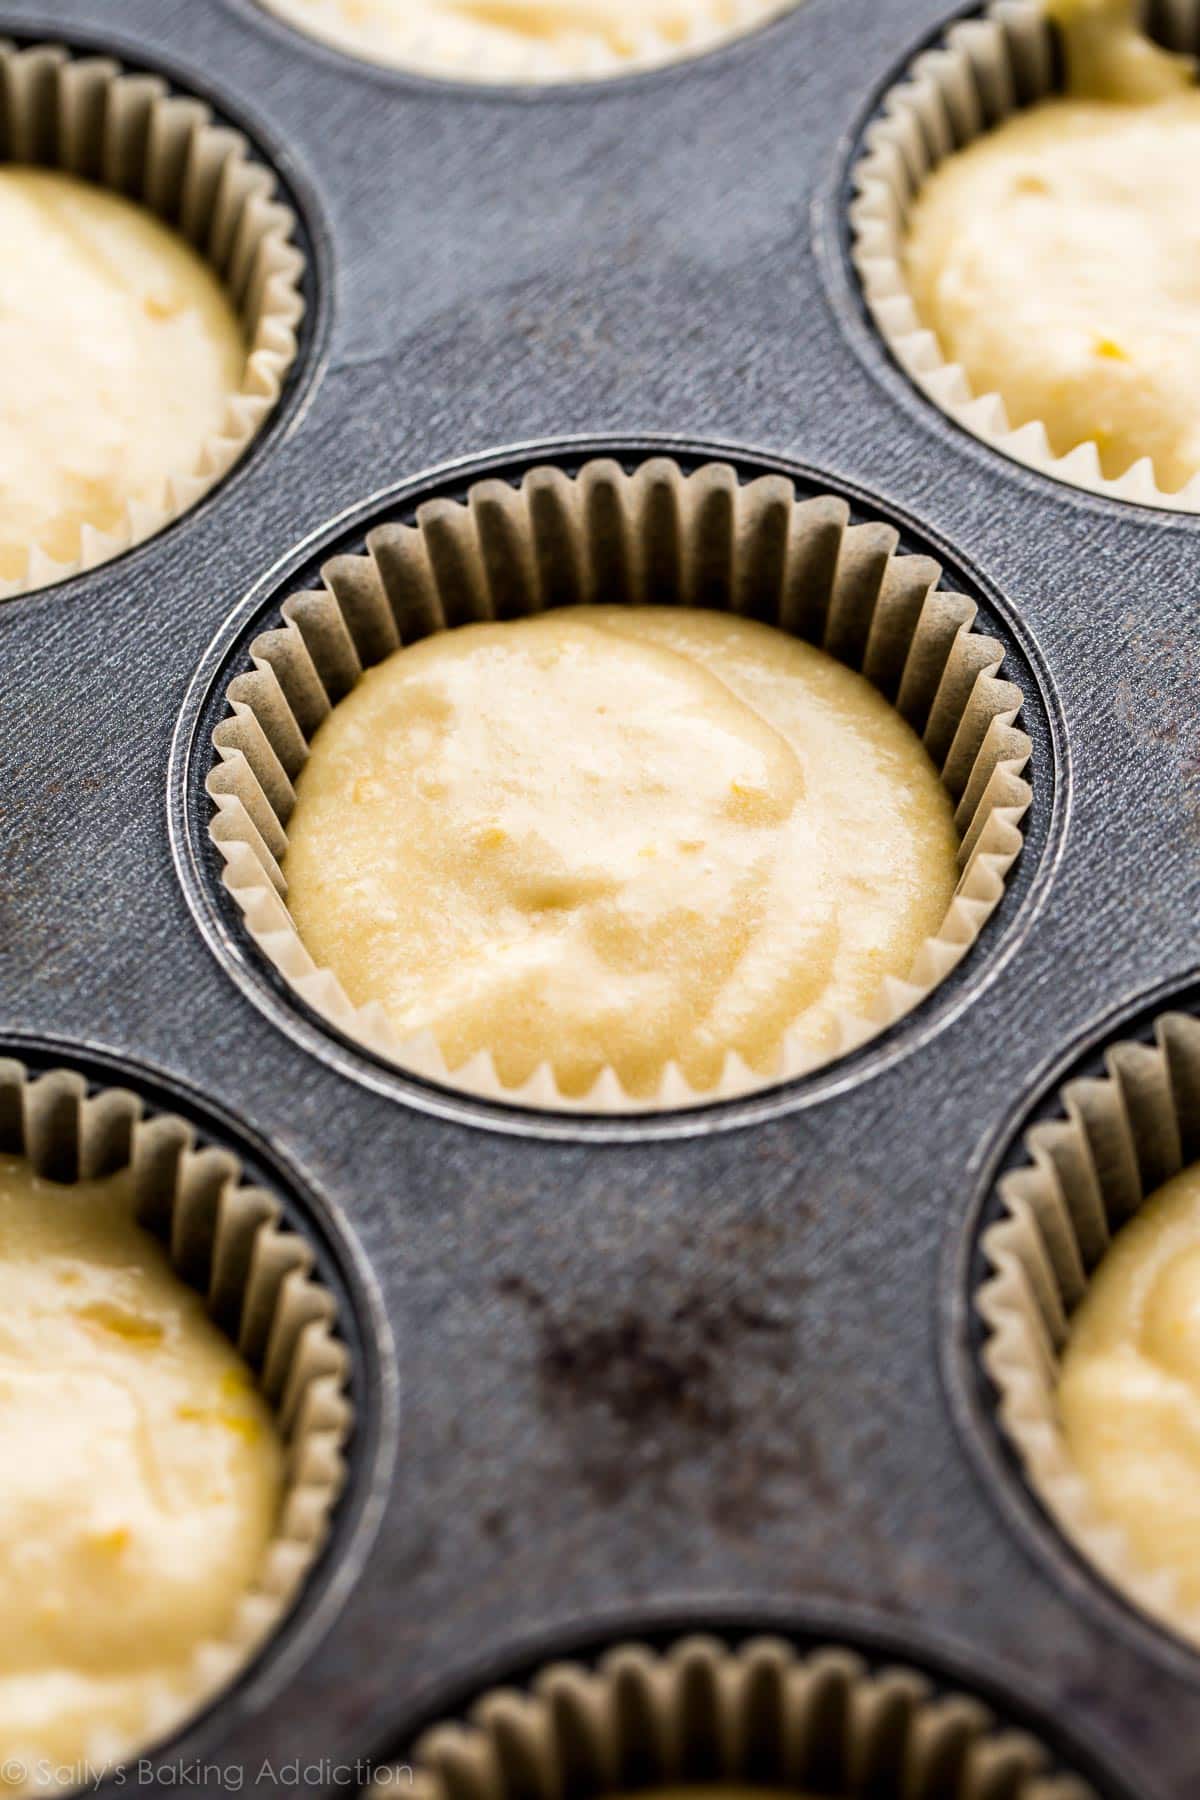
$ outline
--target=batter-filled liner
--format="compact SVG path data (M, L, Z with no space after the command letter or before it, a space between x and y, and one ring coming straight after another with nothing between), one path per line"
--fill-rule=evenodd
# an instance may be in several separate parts
M214 120L210 108L200 100L171 92L162 77L123 70L116 61L47 43L20 50L0 39L0 162L53 169L99 185L142 205L190 243L217 273L241 322L247 357L239 390L228 397L218 431L204 445L193 466L165 469L157 499L130 501L119 529L106 533L84 524L78 559L64 563L31 545L26 573L14 580L0 580L0 598L36 589L106 561L157 533L197 503L237 462L272 412L297 352L297 330L304 308L300 285L306 263L295 242L295 213L278 199L276 177L252 156L246 138Z
M1024 1140L1029 1162L1006 1175L998 1186L1004 1214L981 1238L989 1273L974 1299L986 1329L982 1358L997 1391L999 1423L1017 1451L1032 1490L1073 1545L1141 1610L1200 1645L1200 1615L1182 1605L1169 1572L1149 1570L1136 1560L1122 1528L1103 1516L1067 1451L1056 1403L1060 1361L1068 1339L1070 1320L1113 1238L1147 1200L1179 1171L1200 1160L1200 1021L1188 1014L1167 1012L1156 1022L1155 1043L1117 1042L1105 1053L1105 1076L1071 1081L1061 1090L1056 1117L1031 1127Z
M1002 647L971 629L976 605L937 586L942 570L930 557L897 555L898 533L885 523L850 524L848 504L834 495L799 501L790 480L770 475L742 486L729 466L710 463L689 476L671 459L653 458L630 474L608 459L588 463L574 477L552 466L530 470L518 488L498 479L476 483L464 502L437 500L418 507L415 525L387 524L368 532L366 555L336 557L323 567L324 590L293 595L282 605L283 625L256 638L249 652L254 671L234 678L227 691L229 715L213 732L217 759L207 784L216 809L210 832L225 863L224 878L254 941L300 998L344 1035L407 1071L474 1095L532 1107L610 1113L692 1106L796 1078L831 1060L789 1034L774 1075L766 1079L730 1054L716 1090L696 1092L670 1063L655 1095L634 1099L608 1069L583 1098L565 1097L545 1064L521 1087L503 1087L486 1050L452 1073L428 1031L401 1042L377 1004L355 1009L330 971L315 967L291 920L279 864L310 739L329 711L367 669L399 647L447 627L594 601L708 607L759 619L822 647L875 684L919 735L956 807L961 879L940 931L923 943L906 980L887 980L865 1016L839 1015L831 1055L842 1057L909 1013L958 965L1003 897L1006 875L1022 846L1019 824L1032 795L1021 773L1031 754L1030 740L1014 724L1024 696L1000 675Z
M962 366L946 359L935 332L922 323L904 269L905 242L913 204L925 180L947 159L1019 111L1062 94L1063 61L1056 28L1036 0L991 0L981 16L953 24L937 46L920 54L886 95L864 138L864 150L853 171L854 198L849 209L853 259L872 318L896 361L937 407L972 434L1014 460L1078 488L1126 501L1189 513L1200 512L1200 473L1176 493L1161 489L1148 456L1116 477L1105 477L1096 442L1083 442L1060 456L1053 451L1045 423L1035 420L1013 429L1001 395L976 392ZM1153 9L1154 39L1176 51L1200 53L1200 16L1192 0L1159 0Z
M435 79L465 81L480 85L512 84L536 86L608 79L687 60L734 41L794 8L802 0L658 0L657 6L639 0L543 0L445 0L445 4L396 5L380 0L350 6L345 0L257 0L289 26L360 59Z
M900 1666L873 1669L853 1651L831 1646L803 1655L781 1639L763 1636L732 1650L715 1638L698 1636L681 1639L663 1654L633 1642L616 1647L593 1665L559 1662L543 1669L526 1688L497 1689L477 1700L465 1721L439 1724L421 1736L409 1758L415 1800L584 1800L638 1792L653 1800L656 1790L730 1785L731 1796L758 1787L777 1800L783 1790L802 1800L992 1800L1096 1800L1095 1791L1030 1734L1007 1726L972 1696L939 1690L926 1676ZM382 1770L367 1800L396 1791Z
M275 1416L284 1449L284 1482L277 1526L255 1583L244 1595L224 1637L198 1644L187 1680L153 1697L140 1739L114 1754L133 1754L161 1742L228 1686L267 1643L297 1601L328 1537L334 1509L347 1477L347 1444L353 1427L349 1355L338 1335L338 1301L319 1273L313 1250L284 1218L279 1198L248 1181L237 1156L223 1148L197 1145L195 1129L180 1116L152 1111L131 1090L95 1089L69 1068L32 1074L17 1060L0 1059L0 1154L25 1158L37 1175L62 1184L130 1172L139 1222L164 1243L178 1278L204 1296L211 1319L235 1344ZM115 1753L104 1745L92 1761L106 1761Z

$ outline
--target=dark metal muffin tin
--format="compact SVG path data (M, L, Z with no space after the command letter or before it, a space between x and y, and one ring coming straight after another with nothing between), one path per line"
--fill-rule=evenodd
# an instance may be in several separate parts
M0 35L59 37L167 72L248 128L302 210L312 262L311 325L280 416L240 468L186 520L105 568L0 608L0 1049L46 1038L147 1064L174 1104L177 1082L241 1121L337 1217L368 1269L354 1313L372 1334L371 1283L396 1345L371 1339L400 1388L398 1456L361 1441L351 1505L382 1513L366 1564L318 1642L268 1652L251 1682L163 1752L162 1792L199 1756L191 1791L221 1792L219 1770L314 1762L332 1771L406 1739L426 1698L486 1662L489 1679L547 1635L633 1631L644 1616L812 1621L823 1637L862 1636L864 1612L910 1662L928 1639L954 1647L955 1673L1084 1741L1104 1794L1190 1800L1200 1791L1200 1657L1135 1619L1028 1514L974 1381L963 1246L981 1186L1043 1087L1035 1072L1080 1054L1113 1010L1186 996L1200 880L1195 624L1200 522L1094 499L1011 465L951 426L911 389L870 334L848 268L844 223L846 161L884 83L947 13L929 0L809 0L778 24L691 64L602 86L537 92L478 90L380 71L297 36L244 0L2 2ZM951 580L972 582L1013 651L1036 743L1031 854L954 988L853 1065L758 1103L618 1131L458 1104L309 1045L298 1014L255 1006L196 929L195 906L226 963L241 954L194 829L207 650L252 591L264 606L321 545L428 485L422 470L549 438L613 439L631 451L658 433L680 454L718 440L779 460L946 551Z

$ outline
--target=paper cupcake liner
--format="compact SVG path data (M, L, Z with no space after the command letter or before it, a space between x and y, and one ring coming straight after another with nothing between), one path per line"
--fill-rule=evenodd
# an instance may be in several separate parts
M938 1689L927 1677L899 1666L873 1669L849 1650L833 1647L802 1655L785 1641L764 1636L732 1651L717 1639L699 1636L682 1639L663 1655L635 1643L619 1646L593 1666L570 1662L548 1666L525 1689L497 1689L476 1702L467 1721L440 1724L421 1737L411 1758L413 1800L580 1800L685 1784L736 1783L840 1800L1015 1800L1097 1800L1093 1787L1068 1771L1035 1737L1002 1724L978 1699ZM399 1788L392 1771L380 1769L367 1800L381 1800Z
M123 70L117 62L48 43L21 50L0 38L0 161L53 168L111 189L145 206L190 243L218 273L243 325L247 358L240 390L229 398L220 428L204 446L195 465L165 472L161 492L153 501L131 501L119 530L107 533L84 525L79 559L64 564L33 545L24 576L0 583L0 598L34 590L105 562L153 535L188 510L237 462L274 407L297 351L297 327L304 309L300 286L305 260L292 240L297 218L277 197L273 173L254 159L243 135L214 121L210 108L198 99L171 93L163 78Z
M1148 1571L1137 1561L1122 1529L1102 1515L1069 1457L1059 1420L1056 1400L1060 1357L1067 1343L1070 1319L1115 1234L1159 1187L1200 1157L1200 1020L1184 1013L1166 1013L1155 1023L1156 1046L1119 1042L1105 1055L1106 1076L1069 1082L1060 1094L1061 1116L1034 1126L1024 1139L1030 1161L999 1183L1005 1216L982 1236L982 1249L990 1273L976 1295L976 1307L988 1330L982 1359L997 1390L999 1421L1020 1456L1030 1487L1071 1543L1137 1607L1200 1645L1200 1612L1184 1607L1168 1572Z
M234 678L227 691L229 715L212 733L218 760L206 783L217 812L209 829L249 935L297 995L340 1032L407 1071L484 1098L546 1109L615 1113L693 1106L793 1079L855 1049L909 1013L958 965L1003 897L1006 874L1023 845L1019 825L1032 797L1021 773L1031 754L1030 739L1013 724L1024 700L1019 688L999 677L1004 649L971 629L975 603L936 586L942 570L930 558L897 554L898 533L885 523L850 524L847 502L832 495L798 502L791 481L773 475L740 486L732 467L711 463L688 477L674 461L656 457L629 473L613 460L590 461L574 477L551 465L529 471L519 487L492 478L473 485L464 502L435 499L418 508L415 525L385 524L368 533L366 555L335 557L323 567L324 590L294 594L282 605L282 625L257 637L249 649L254 671ZM815 1050L790 1033L775 1072L764 1079L731 1053L717 1089L699 1094L671 1063L655 1096L634 1100L609 1068L581 1100L564 1096L546 1064L519 1088L503 1086L486 1051L452 1073L429 1032L401 1040L377 1003L355 1009L332 972L315 966L288 914L281 866L298 777L317 727L368 668L402 645L453 626L592 601L691 605L755 617L820 646L873 681L920 736L956 806L961 876L941 930L922 945L906 980L888 979L865 1016L841 1015L831 1050Z
M25 1157L39 1175L65 1184L130 1171L140 1222L166 1245L176 1274L205 1297L210 1316L238 1348L275 1415L285 1451L284 1488L277 1527L254 1586L245 1593L224 1637L199 1644L186 1679L165 1681L151 1702L138 1744L97 1744L90 1762L105 1763L159 1742L220 1693L252 1660L290 1611L327 1540L334 1507L347 1477L346 1446L352 1427L349 1355L337 1336L337 1300L319 1278L312 1249L283 1221L280 1203L270 1192L246 1183L238 1158L225 1148L197 1147L195 1129L178 1115L150 1112L133 1092L122 1089L91 1090L82 1076L65 1068L32 1075L18 1060L0 1059L0 1153Z
M620 53L605 46L600 32L581 23L568 46L556 53L551 45L524 39L514 30L507 45L502 38L503 22L489 35L486 17L477 22L475 38L467 37L460 18L457 44L439 27L436 8L401 8L387 18L396 35L393 40L373 29L368 8L348 6L344 0L261 0L260 4L297 31L331 45L359 59L429 77L468 82L482 86L513 83L540 86L609 79L697 57L749 33L797 6L801 0L729 0L723 5L710 7L708 18L675 16L663 26L646 17L628 26L628 49Z
M856 197L849 210L853 260L871 316L894 358L917 386L952 420L1011 459L1077 488L1124 501L1189 513L1200 512L1200 474L1177 493L1159 487L1151 459L1143 457L1117 478L1104 477L1097 443L1087 440L1059 457L1052 449L1045 424L1037 420L1012 429L1003 398L997 393L976 394L963 367L945 359L936 333L922 323L904 271L904 246L912 205L924 181L944 161L1014 113L1061 92L1061 59L1055 28L1036 0L993 0L981 16L952 25L939 45L919 55L882 102L881 114L866 130L864 152L852 173ZM1200 52L1200 16L1191 0L1159 0L1155 34L1175 48Z

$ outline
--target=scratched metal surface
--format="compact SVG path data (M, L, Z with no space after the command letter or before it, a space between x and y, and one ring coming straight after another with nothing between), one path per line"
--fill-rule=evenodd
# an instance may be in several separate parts
M691 66L592 90L522 96L442 87L376 71L293 36L242 0L2 0L0 29L58 32L176 72L248 125L294 187L311 233L317 292L310 354L282 420L247 464L187 521L109 568L0 609L0 1041L13 1046L44 1036L136 1058L246 1122L353 1242L394 1342L378 1341L399 1388L398 1452L363 1455L356 1504L383 1507L374 1545L319 1642L294 1643L165 1755L257 1768L264 1758L349 1761L405 1736L425 1694L483 1658L494 1668L541 1636L672 1609L849 1622L868 1612L898 1642L945 1644L1080 1736L1141 1800L1193 1800L1200 1787L1199 1661L1136 1623L1037 1526L988 1437L961 1336L959 1250L982 1174L1040 1088L1035 1071L1076 1051L1105 1014L1185 984L1194 961L1200 837L1194 626L1200 524L1093 501L1010 466L944 425L887 366L856 310L839 236L842 158L873 90L948 10L927 0L810 0L780 24ZM168 763L173 735L208 645L256 582L333 519L449 460L558 435L649 433L755 445L872 490L975 566L1045 677L1040 768L1057 810L1016 907L1004 910L961 997L843 1082L684 1137L554 1141L438 1114L329 1065L250 1002L197 930L168 846Z

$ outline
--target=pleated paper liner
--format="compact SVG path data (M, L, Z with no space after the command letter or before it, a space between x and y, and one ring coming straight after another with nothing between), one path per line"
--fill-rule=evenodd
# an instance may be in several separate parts
M224 879L252 939L300 999L347 1037L409 1072L483 1098L561 1111L620 1113L692 1106L796 1078L864 1044L916 1007L958 965L1003 897L1007 872L1023 846L1019 826L1032 794L1022 775L1032 744L1014 724L1023 701L1021 690L1000 677L1003 647L973 630L974 602L939 588L940 567L928 557L899 555L896 529L881 523L851 525L846 501L834 496L798 501L790 480L772 475L740 486L732 468L714 462L689 476L671 459L653 458L628 474L613 460L590 461L574 477L553 466L534 468L517 487L496 478L475 483L464 501L434 500L418 508L415 525L385 524L367 533L367 554L336 557L323 567L324 589L295 594L282 605L282 625L257 637L249 649L254 671L237 676L227 688L228 715L212 734L217 758L207 783L215 811L210 833L225 863ZM429 1031L401 1041L378 1004L355 1009L331 972L315 966L290 919L281 869L298 776L316 728L365 671L404 644L469 621L513 618L553 607L596 601L692 605L755 617L817 644L873 681L920 736L956 806L961 876L941 930L922 945L906 980L888 979L865 1017L841 1016L832 1050L815 1050L792 1032L772 1075L764 1078L731 1054L716 1090L698 1094L671 1063L650 1099L630 1097L610 1068L583 1098L567 1098L545 1064L521 1087L503 1087L487 1052L450 1071Z
M1095 1791L1030 1734L1002 1724L979 1700L938 1689L925 1676L899 1666L873 1670L853 1652L833 1647L803 1655L780 1639L762 1637L732 1651L717 1639L699 1636L680 1640L663 1655L635 1643L619 1646L594 1665L564 1662L546 1667L527 1689L497 1689L476 1702L467 1721L439 1724L419 1739L411 1759L413 1800L588 1800L661 1788L725 1783L795 1792L800 1800L1052 1800L1096 1800ZM398 1791L390 1772L381 1770L367 1796L375 1800Z
M1156 1021L1155 1044L1117 1042L1105 1056L1105 1076L1068 1082L1059 1095L1060 1116L1032 1127L1024 1140L1029 1160L999 1184L1004 1216L983 1235L982 1246L989 1272L975 1298L986 1329L983 1361L998 1393L999 1421L1020 1457L1029 1486L1073 1545L1138 1608L1200 1646L1200 1614L1182 1607L1169 1573L1147 1570L1136 1561L1123 1531L1101 1515L1069 1457L1058 1418L1056 1386L1071 1319L1113 1237L1161 1185L1200 1157L1200 1021L1188 1014L1167 1012Z
M214 121L209 106L196 99L172 93L157 75L125 71L113 60L48 43L21 50L0 38L0 162L42 166L94 182L144 206L188 241L217 272L241 320L247 359L240 389L228 399L220 429L204 446L194 466L164 470L161 492L153 501L132 501L118 530L106 533L84 525L78 560L63 564L31 545L27 572L17 580L0 581L0 598L33 590L102 563L143 541L186 512L233 467L264 424L280 396L285 377L296 356L304 258L294 242L296 215L279 200L272 172L253 159L244 136Z
M708 0L706 7L673 5L669 18L656 20L646 0L629 3L625 22L594 23L605 8L592 8L593 20L578 23L568 46L556 53L550 43L513 25L505 42L505 6L498 6L492 32L485 5L478 23L462 19L457 7L389 5L383 0L257 0L293 28L360 59L427 77L486 85L510 84L539 86L610 79L694 58L751 32L791 9L802 0ZM564 27L570 27L571 7L548 5L546 13L561 12ZM620 30L622 41L616 48L603 40Z
M1200 474L1175 494L1160 489L1151 460L1144 457L1115 479L1104 476L1097 443L1086 441L1056 456L1044 423L1035 420L1013 429L999 393L976 394L962 366L945 360L937 335L921 322L904 270L904 247L912 206L923 183L940 164L1016 112L1060 93L1062 61L1054 27L1036 0L992 0L981 15L953 24L937 47L920 54L884 99L880 115L865 132L865 149L852 174L855 196L850 208L854 262L873 321L897 362L939 409L972 434L1014 460L1075 487L1120 500L1189 513L1200 512ZM1156 37L1174 49L1200 52L1200 17L1193 0L1159 0L1153 9Z
M39 1175L65 1184L129 1171L141 1223L164 1243L179 1279L203 1294L211 1317L237 1346L276 1417L285 1451L284 1491L276 1531L253 1587L246 1592L224 1638L198 1644L187 1680L165 1682L150 1706L138 1744L97 1744L93 1762L113 1761L159 1742L220 1693L245 1668L288 1615L324 1545L347 1472L346 1447L352 1427L349 1355L338 1334L337 1300L320 1278L311 1246L283 1220L279 1199L247 1182L237 1156L222 1148L196 1146L194 1129L178 1115L150 1111L133 1092L117 1088L91 1090L82 1076L65 1068L33 1075L18 1061L0 1058L0 1154L24 1156Z

